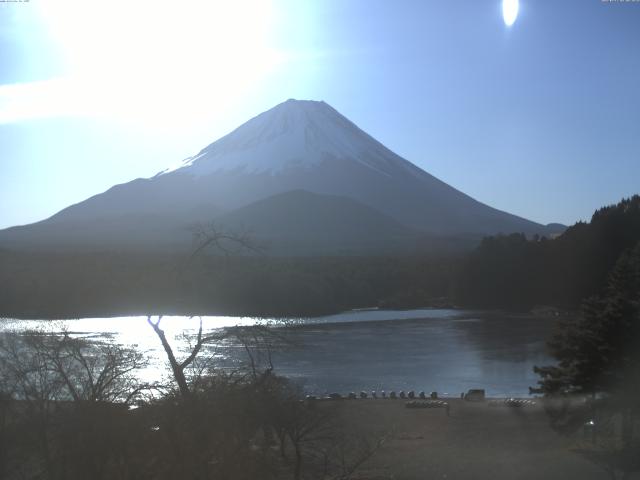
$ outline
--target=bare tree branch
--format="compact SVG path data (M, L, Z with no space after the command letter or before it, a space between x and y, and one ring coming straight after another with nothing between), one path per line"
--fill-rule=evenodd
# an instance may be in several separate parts
M204 250L208 248L213 247L226 255L238 254L244 251L260 254L264 252L264 247L258 245L248 232L227 232L212 222L207 225L199 223L192 227L194 239L198 245L190 256L189 260L193 259Z

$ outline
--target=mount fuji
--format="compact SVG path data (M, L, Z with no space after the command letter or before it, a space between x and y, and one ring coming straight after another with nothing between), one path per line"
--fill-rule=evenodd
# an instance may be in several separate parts
M40 223L0 230L0 246L9 248L168 249L192 248L191 225L213 221L221 228L245 230L270 247L273 253L303 254L366 253L389 251L413 251L427 245L445 245L490 234L519 232L546 235L559 232L559 226L544 226L488 206L455 189L394 153L324 102L290 99L255 117L183 162L176 168L164 170L152 177L122 184L65 209Z

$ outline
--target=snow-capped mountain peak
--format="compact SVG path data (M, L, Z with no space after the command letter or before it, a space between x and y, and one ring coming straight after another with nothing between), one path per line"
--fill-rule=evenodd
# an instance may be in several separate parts
M290 99L258 115L193 156L185 159L179 167L162 171L160 175L176 171L196 176L201 176L224 171L237 171L247 173L277 173L289 168L311 168L329 159L355 161L386 175L392 175L394 169L400 165L406 170L408 166L404 160L397 156L323 101L315 101Z

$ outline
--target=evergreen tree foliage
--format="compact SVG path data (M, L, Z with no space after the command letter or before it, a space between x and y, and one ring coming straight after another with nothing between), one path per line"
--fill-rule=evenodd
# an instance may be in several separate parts
M640 241L634 249L623 252L609 276L607 284L602 295L589 298L584 302L581 316L561 320L557 331L549 343L551 353L559 361L557 366L536 368L542 378L541 385L546 393L570 392L595 394L600 393L614 394L622 399L640 392L640 285Z
M589 223L579 222L554 239L535 237L529 239L521 234L485 238L479 247L470 255L459 276L458 297L461 303L472 306L491 308L500 307L529 309L536 305L553 305L573 310L579 307L583 299L599 294L606 285L608 274L624 250L632 248L640 239L640 195L636 195L617 204L597 210Z

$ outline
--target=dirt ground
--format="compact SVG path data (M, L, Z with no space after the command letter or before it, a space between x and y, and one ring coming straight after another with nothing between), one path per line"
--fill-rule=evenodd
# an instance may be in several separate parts
M369 438L385 437L386 439L375 455L358 470L357 478L374 480L391 479L467 479L471 480L496 479L609 479L605 472L569 449L575 442L557 434L550 428L545 411L540 404L518 408L508 407L489 407L487 402L473 403L455 399L447 400L450 405L450 417L443 408L423 409L407 409L403 400L343 400L345 421L357 430L365 431Z

